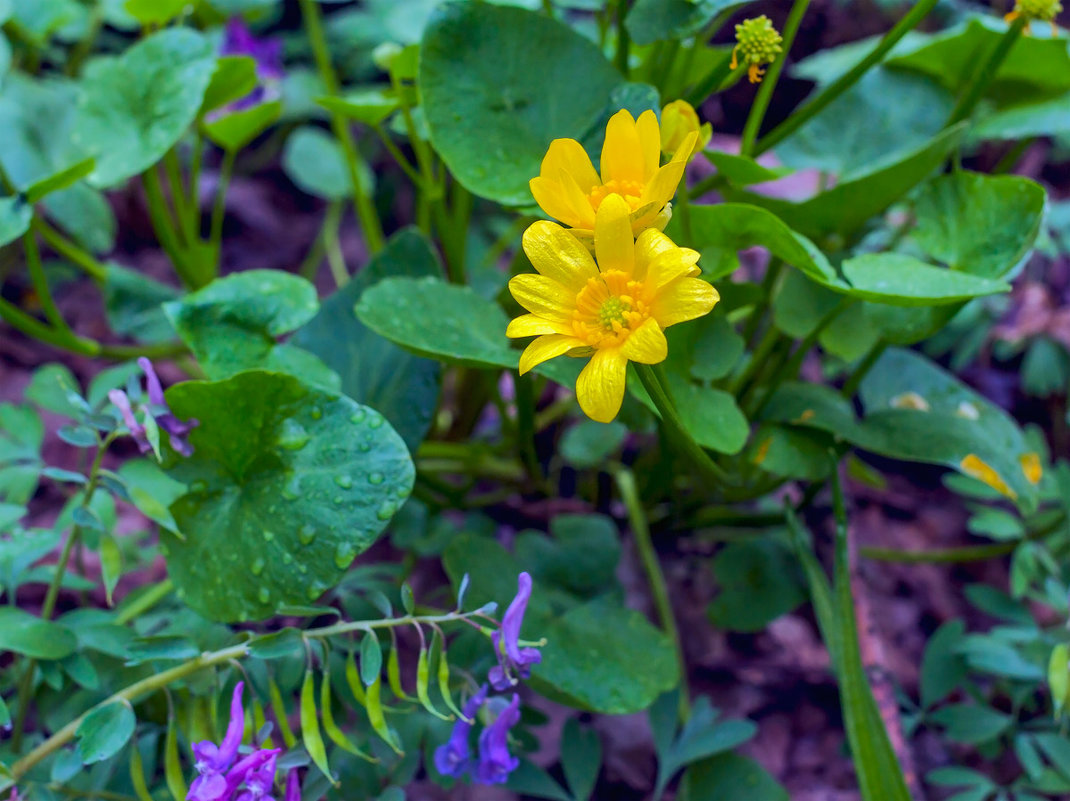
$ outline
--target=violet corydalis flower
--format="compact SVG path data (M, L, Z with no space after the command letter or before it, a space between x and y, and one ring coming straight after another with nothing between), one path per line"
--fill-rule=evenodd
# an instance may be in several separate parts
M279 86L284 76L282 61L282 43L280 39L255 37L240 17L235 17L228 22L225 29L221 55L226 56L242 56L251 57L256 63L256 74L260 84L249 95L236 101L229 106L228 110L235 111L244 109L263 102L275 99L279 96Z
M242 703L243 681L236 685L232 696L229 722L224 738L218 746L210 741L201 741L193 745L195 767L199 775L192 783L187 798L191 801L214 801L222 797L226 792L228 784L228 776L224 775L230 768L237 756L244 732L244 712Z
M483 685L478 692L467 701L463 708L463 717L455 723L449 739L446 743L436 749L434 755L435 768L443 775L458 778L470 770L472 764L469 739L475 716L486 700L487 694L487 686Z
M542 661L539 649L529 647L523 648L519 645L520 632L532 590L532 578L527 572L521 572L518 577L518 591L503 617L500 631L493 633L491 639L500 665L491 668L487 676L494 689L501 691L515 686L521 678L529 678L532 666Z
M519 766L519 759L510 753L508 747L508 736L510 729L520 721L519 696L514 694L511 701L500 713L495 720L484 729L479 738L479 757L475 772L475 779L482 784L501 784L506 782L511 772Z
M161 383L149 359L142 357L137 360L146 377L147 392L153 415L160 428L168 433L171 446L177 452L187 457L191 455L193 450L187 439L189 432L199 424L195 418L185 422L180 421L171 411L167 405Z
M300 784L298 772L296 768L292 768L288 773L284 801L301 801Z

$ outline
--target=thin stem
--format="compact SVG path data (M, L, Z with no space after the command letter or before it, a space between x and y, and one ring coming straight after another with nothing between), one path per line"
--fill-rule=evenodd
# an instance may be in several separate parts
M636 484L633 473L622 465L611 470L626 508L635 546L643 566L661 627L673 644L680 676L679 719L684 723L689 715L690 705L687 665L665 577L652 541L649 526Z
M63 332L70 333L71 329L56 305L43 266L35 232L32 228L23 235L24 249L27 267L34 289L46 318L56 329Z
M123 361L143 356L150 359L157 359L172 358L188 354L188 347L182 342L165 342L164 343L125 345L98 345L99 349L96 354L102 358Z
M125 625L155 606L175 590L171 579L167 578L154 585L128 604L124 604L116 613L115 623L119 625Z
M997 43L980 67L973 74L973 78L949 116L947 126L951 126L969 117L989 86L1006 58L1020 37L1027 22L1026 16L1019 16L1012 23L1006 32Z
M1015 167L1021 158L1031 145L1037 141L1037 137L1028 137L1018 142L1004 154L1004 155L992 169L991 174L996 175L1008 173Z
M220 166L220 171L212 213L210 225L210 244L218 264L221 259L221 249L223 225L225 219L226 205L226 197L232 177L236 158L236 151L226 150Z
M811 100L791 114L787 119L758 141L753 150L755 156L767 151L791 135L857 82L866 72L881 61L885 55L933 9L938 0L920 0L910 10L882 39L868 54L846 73L822 90Z
M163 161L176 218L178 222L178 233L188 247L196 243L196 234L193 219L190 214L189 205L176 148L172 147L165 155Z
M331 127L342 148L354 193L354 201L358 219L370 252L374 254L381 250L384 244L384 235L378 213L365 185L362 173L365 163L356 146L349 126L344 116L337 112L331 112ZM332 64L317 0L299 0L305 27L319 73L329 96L338 96L340 89L339 80Z
M83 338L70 332L58 331L27 314L5 299L0 296L0 318L22 333L46 344L74 353L87 356L98 356L102 347L95 341Z
M333 201L328 205L324 227L324 241L329 267L337 287L341 288L350 281L350 277L341 248L339 238L339 230L345 203L341 201Z
M778 79L780 75L809 4L810 0L795 0L784 26L781 55L770 66L760 86L744 127L741 143L741 155L752 156L759 131Z
M628 0L617 0L616 9L617 46L615 56L615 65L626 80L629 76L630 36L625 25L625 21L628 11Z
M107 276L107 269L90 253L69 240L61 233L46 222L43 218L35 216L32 224L33 228L57 254L67 259L82 269L98 283L105 283Z
M660 370L655 366L635 363L634 367L644 387L657 409L670 436L707 481L712 485L721 488L731 483L723 469L716 465L705 451L688 432L680 417Z
M531 373L523 375L516 374L514 380L516 391L517 422L516 431L518 446L524 462L533 480L537 482L542 481L543 477L541 466L538 460L535 445L535 407L536 401L534 389L534 377Z
M146 195L150 217L158 240L169 257L176 272L184 283L191 288L198 288L199 284L185 262L184 255L176 237L176 227L165 200L156 166L155 165L142 172L142 180Z
M408 159L392 140L387 132L383 129L382 125L377 124L372 127L387 150L395 160L398 165L419 190L423 184L423 179Z
M841 391L844 397L851 398L857 391L863 380L889 346L887 341L879 341L865 356L845 383Z
M891 548L862 546L859 551L860 555L871 560L900 563L917 564L945 564L987 560L1012 553L1021 543L1014 541L971 546L913 550L900 550Z

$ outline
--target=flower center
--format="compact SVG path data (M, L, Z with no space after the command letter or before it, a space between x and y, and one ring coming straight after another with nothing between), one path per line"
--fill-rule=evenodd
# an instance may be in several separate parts
M603 184L594 186L587 197L593 209L597 211L603 201L611 194L617 194L623 197L633 211L639 208L641 204L641 198L644 186L641 182L629 180L621 180L615 179Z
M576 336L594 348L609 348L621 346L629 334L650 317L650 299L643 283L631 280L630 276L622 271L607 271L589 280L577 297L576 310L573 315L573 329Z

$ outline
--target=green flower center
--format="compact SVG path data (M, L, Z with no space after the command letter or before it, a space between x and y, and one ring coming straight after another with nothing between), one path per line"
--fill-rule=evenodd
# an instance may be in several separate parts
M626 315L631 309L630 305L624 302L621 298L613 296L605 300L600 307L598 314L598 319L603 328L607 331L614 331L615 325L627 327Z

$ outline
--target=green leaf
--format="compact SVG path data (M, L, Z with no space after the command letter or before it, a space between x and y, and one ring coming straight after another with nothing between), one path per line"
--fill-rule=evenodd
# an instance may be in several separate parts
M658 773L654 794L654 798L660 798L666 786L677 771L689 764L729 750L753 738L758 727L749 720L722 720L718 709L712 707L708 698L702 695L693 703L690 716L679 734L668 748L659 753Z
M676 685L679 677L670 641L639 614L620 606L618 602L604 596L571 608L561 614L551 606L545 584L536 579L521 636L532 639L545 637L549 643L542 649L542 662L534 667L532 681L542 694L571 707L609 714L629 714L646 708L662 693ZM494 600L503 609L516 593L516 577L521 571L520 562L493 540L466 534L456 538L446 550L442 561L456 591L466 573L471 577L466 604L473 609Z
M21 196L13 196L11 197L0 197L0 246L6 245L18 239L29 229L33 216L33 207Z
M570 596L565 603L573 603L577 600L594 598L615 583L615 571L621 555L620 537L616 524L609 518L602 515L561 514L550 520L550 537L534 531L526 531L517 535L514 546L515 557L548 592L562 592Z
M57 660L68 656L74 652L77 647L77 640L72 631L65 626L56 622L44 620L15 607L5 606L0 608L0 631L3 631L3 649L35 659L48 660Z
M258 84L255 59L249 56L222 56L216 60L216 68L204 95L200 112L204 114L245 97L255 90Z
M288 372L299 376L309 384L329 390L337 390L339 382L337 376L315 356L293 345L276 343L277 338L305 324L316 315L319 307L315 287L303 278L275 270L251 270L216 280L204 288L164 306L164 310L178 334L190 347L209 378L223 378L244 370L258 368Z
M158 636L139 638L131 641L127 646L128 658L127 665L135 665L153 661L169 661L186 660L196 657L200 652L196 643L188 637L182 636Z
M188 382L171 387L166 398L179 419L197 418L201 423L191 434L194 456L185 458L169 453L165 465L170 476L188 485L190 491L171 505L171 512L185 540L167 539L169 573L192 607L209 618L230 621L268 618L280 605L299 605L312 601L340 579L355 556L370 547L412 489L414 467L403 442L378 412L347 399L309 388L291 376L251 370L221 382Z
M205 135L214 143L226 151L233 152L241 150L278 120L282 111L282 101L272 101L258 104L245 109L232 111L204 124Z
M174 340L175 332L162 307L164 303L176 300L181 294L175 287L159 282L139 272L131 270L114 263L107 263L103 290L109 325L115 333L147 343L155 343Z
M917 227L911 236L929 255L964 273L996 279L1006 277L1031 251L1039 231L1046 203L1046 192L1039 184L1019 176L993 176L963 171L957 171L937 178L925 184L915 203Z
M929 76L959 96L975 75L977 67L993 50L1008 28L1008 24L991 17L975 17L967 23L931 36L927 41L918 37L920 45L911 52L891 58L887 63L891 67L909 69ZM1061 95L1070 89L1070 53L1063 38L1021 36L1011 49L987 89L985 96L993 98L997 103L1014 105L1033 99Z
M381 675L383 662L382 650L377 635L373 632L369 632L362 637L360 645L360 672L361 680L366 687L371 685L377 681Z
M0 403L0 501L21 505L26 504L35 493L43 465L40 456L44 435L44 426L39 416L31 407ZM33 383L26 394L32 400ZM43 371L39 370L35 375L35 383L37 378Z
M856 179L901 161L907 155L923 147L943 129L954 102L950 93L923 76L878 67L870 71L776 148L776 154L785 164L795 168L814 168L835 174L841 182Z
M578 801L587 801L593 794L602 763L602 745L597 731L587 728L582 728L575 719L569 718L563 727L561 743L561 766L574 799Z
M776 539L763 539L729 544L717 554L712 563L712 571L721 589L707 610L711 620L718 628L731 631L753 632L763 629L773 620L793 610L806 600L805 582L795 563L794 554Z
M319 770L333 783L334 779L327 760L326 750L320 729L316 706L315 693L315 680L312 669L306 671L300 695L300 716L302 741L310 757Z
M188 0L126 0L123 7L125 11L144 26L163 26L184 11L188 4Z
M693 801L789 801L788 791L757 762L749 758L732 753L723 753L701 761L689 767L681 780L687 798Z
M583 420L567 430L560 443L560 454L564 460L575 467L583 469L604 467L610 457L620 449L628 433L628 428L619 422L604 424L589 420Z
M330 111L339 113L349 119L369 125L378 125L401 106L396 93L380 86L369 86L350 90L342 97L328 96L315 99L317 103Z
M943 131L919 148L904 155L901 160L858 178L845 181L804 201L798 202L765 196L746 191L728 192L727 199L753 204L769 210L798 233L815 239L833 234L846 238L857 233L869 219L885 211L942 164L948 155L959 143L963 135L964 124Z
M75 0L38 0L32 3L16 3L12 13L13 18L38 47L46 45L51 37L62 28L78 21L81 11Z
M99 554L101 563L102 577L106 593L106 600L109 606L113 606L112 594L122 572L122 558L117 541L109 534L105 533L101 538Z
M731 183L737 186L744 186L778 180L793 172L792 167L766 167L749 157L712 150L707 150L702 153L716 168L718 173Z
M1070 93L1046 101L1013 106L984 117L971 129L969 137L972 143L987 140L1017 140L1040 136L1054 136L1070 129Z
M959 686L967 677L967 670L965 660L957 651L965 632L965 623L961 620L950 620L939 627L928 640L923 654L919 678L921 706L927 709L946 697Z
M718 15L748 4L748 0L637 0L629 10L625 22L627 30L636 44L644 45L670 39L683 39L698 33Z
M175 145L195 119L215 68L216 58L207 39L187 28L171 28L154 34L132 46L120 56L98 57L86 66L82 83L74 141L97 157L96 168L88 179L96 187L111 187L143 171L156 163Z
M136 725L136 718L128 701L116 701L91 710L81 722L76 731L79 752L84 763L90 764L107 759L117 754L133 735Z
M539 173L539 166L551 139L563 137L583 139L602 115L609 92L623 80L594 44L562 22L543 14L485 3L450 3L439 7L425 31L420 51L419 84L431 140L453 175L471 192L507 205L531 205L528 181Z
M328 200L340 201L353 196L353 186L344 154L336 139L324 130L313 126L305 126L294 131L287 140L283 155L283 167L286 173L299 189L311 195ZM372 193L375 181L374 175L367 166L362 165L363 186L368 194Z
M355 400L380 410L413 452L430 429L439 400L441 368L436 361L413 356L373 331L357 318L354 308L365 292L387 276L441 277L442 266L427 239L415 229L408 228L394 235L382 250L344 286L323 302L318 315L295 333L291 342L318 357L341 377L341 391Z
M844 261L841 268L844 276L851 286L845 293L850 296L896 306L927 306L951 304L977 297L1011 291L1010 284L965 272L932 266L906 254L894 253L874 253L861 255Z
M955 742L975 745L990 741L998 737L1013 725L1014 719L1009 715L997 711L993 709L972 704L952 704L933 712L930 717L933 722L945 727L945 737Z
M399 278L386 278L364 291L356 307L356 316L374 332L417 354L456 364L479 367L502 367L516 370L519 354L510 345L505 333L509 320L499 306L481 297L471 288L448 283L438 278Z
M91 173L95 166L95 159L88 158L49 176L38 180L25 190L27 203L34 204L40 201L48 195L67 188Z

